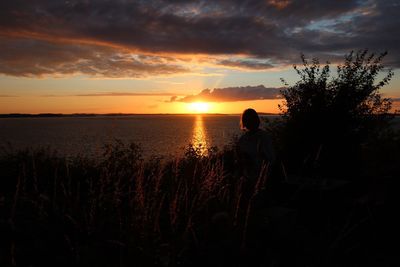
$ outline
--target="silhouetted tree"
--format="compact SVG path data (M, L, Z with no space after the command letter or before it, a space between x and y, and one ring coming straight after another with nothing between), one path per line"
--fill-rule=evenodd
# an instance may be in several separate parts
M391 99L382 97L379 91L384 85L388 84L393 75L393 71L389 69L381 80L377 81L378 76L384 69L382 62L386 52L379 55L363 50L356 53L352 52L345 56L344 63L337 66L337 75L332 78L328 61L326 65L321 66L318 59L314 59L309 63L302 54L302 68L293 66L300 78L297 83L291 86L282 79L287 88L281 91L285 102L279 107L283 114L283 119L280 125L279 136L286 161L294 167L309 174L313 171L322 169L332 174L346 170L349 175L357 164L357 154L361 145L366 142L372 137L376 137L386 129L392 116L389 112L391 108Z

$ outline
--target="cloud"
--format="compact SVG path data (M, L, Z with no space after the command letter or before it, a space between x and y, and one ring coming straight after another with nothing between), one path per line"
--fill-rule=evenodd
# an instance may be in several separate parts
M186 83L184 82L179 82L165 81L156 81L154 82L163 84L176 85L183 85Z
M290 4L291 4L291 1L287 0L268 0L268 4L272 6L277 8L277 9L281 10L285 8Z
M202 90L199 94L195 95L190 95L180 98L176 96L172 96L167 102L195 102L199 101L206 102L226 102L247 101L252 100L275 99L281 99L280 92L281 88L268 88L262 85L257 86L231 87L224 88L206 89Z
M150 76L169 75L189 72L189 69L173 62L169 62L168 59L161 57L152 57L136 56L124 50L118 50L108 47L89 45L81 45L53 43L40 40L32 40L0 37L0 73L14 76L33 77L81 74L97 77L119 78L123 77L128 78L138 78Z
M162 92L147 92L149 93L143 92L136 93L124 92L102 92L102 93L82 94L77 94L73 96L90 97L96 96L94 97L101 96L175 96L175 94L174 93Z
M53 94L41 95L41 97L69 97L73 96L82 97L104 97L104 96L108 97L113 96L117 97L124 96L173 96L177 95L175 93L163 92L100 92L96 93L77 94L71 95L59 95Z
M14 33L19 32L47 36L51 38L68 38L72 40L84 40L139 49L143 51L160 52L223 54L230 53L245 53L275 57L280 54L280 50L290 50L286 37L282 31L293 26L305 26L309 21L325 18L331 18L349 11L355 10L359 5L357 0L337 2L333 0L307 1L276 1L254 0L247 1L231 0L213 2L201 0L197 1L165 1L155 0L143 1L107 0L87 1L69 1L51 0L31 1L16 0L2 2L0 13L1 17L0 24L3 32Z
M323 59L336 59L353 49L361 49L367 47L373 51L389 50L387 61L391 66L400 67L400 30L398 17L400 6L396 1L360 0L339 1L335 0L251 0L247 1L235 0L214 1L196 0L183 1L179 0L167 1L159 0L137 1L115 0L70 1L58 0L42 0L36 1L15 0L0 2L0 73L17 76L69 75L78 74L103 77L130 77L137 78L158 75L171 75L193 71L179 59L179 55L217 55L225 58L216 63L221 66L260 70L281 65L298 63L300 52ZM242 60L232 60L232 56L249 57Z
M248 60L244 59L245 60L238 60L227 59L217 62L218 66L219 65L238 68L256 70L263 70L270 69L274 67L275 66L270 63L265 61L253 60L252 59Z

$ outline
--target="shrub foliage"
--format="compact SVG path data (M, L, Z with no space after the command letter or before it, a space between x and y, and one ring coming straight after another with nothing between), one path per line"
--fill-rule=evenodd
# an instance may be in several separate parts
M310 165L316 165L337 170L344 166L347 172L356 167L357 154L361 145L381 135L388 129L389 123L393 116L390 112L392 101L388 98L384 98L380 92L381 88L389 83L394 73L390 69L380 78L385 69L382 61L386 54L385 52L379 55L364 50L356 52L352 52L345 56L344 62L337 66L336 75L332 76L329 62L322 66L316 58L310 62L302 55L302 67L293 66L300 78L298 82L290 86L286 81L282 80L287 87L281 91L285 102L279 107L284 116L280 125L274 129L287 160L293 165L310 170Z

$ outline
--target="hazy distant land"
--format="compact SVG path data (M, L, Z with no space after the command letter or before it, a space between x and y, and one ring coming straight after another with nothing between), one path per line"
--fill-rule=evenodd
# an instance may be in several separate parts
M37 114L21 113L10 113L8 114L0 114L0 118L19 118L52 117L90 117L119 116L152 115L178 115L176 116L183 115L199 115L195 113L156 113L152 114L144 113L103 113L105 114L99 113L73 113L69 114L57 113L41 113ZM225 114L223 113L206 113L201 115L239 115L240 113ZM274 113L267 113L259 112L258 115L274 115L278 116L280 114Z

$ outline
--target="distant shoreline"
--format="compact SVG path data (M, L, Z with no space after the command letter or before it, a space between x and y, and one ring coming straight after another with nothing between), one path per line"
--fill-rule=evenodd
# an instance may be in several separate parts
M82 113L65 114L53 113L43 113L35 114L13 113L8 114L0 114L0 118L47 118L70 117L110 117L133 116L139 116L137 115L143 116L166 115L170 116L173 115L179 116L190 115L218 115L223 116L236 115L240 115L240 113L233 114L215 113L206 113L202 114L192 113L156 113L152 114L130 113L108 113L104 114ZM260 112L259 115L269 115L278 116L281 114L273 113L266 113Z
M53 113L25 114L26 113L10 113L8 114L0 114L0 118L60 118L69 117L73 118L96 117L117 117L140 116L172 116L201 115L229 116L237 116L241 113L205 113L201 114L195 113L156 113L152 114L140 113L107 113L103 114L91 113L73 113L71 114ZM279 116L282 114L276 113L269 113L259 112L259 115L275 116ZM400 117L400 114L391 114L397 117Z

